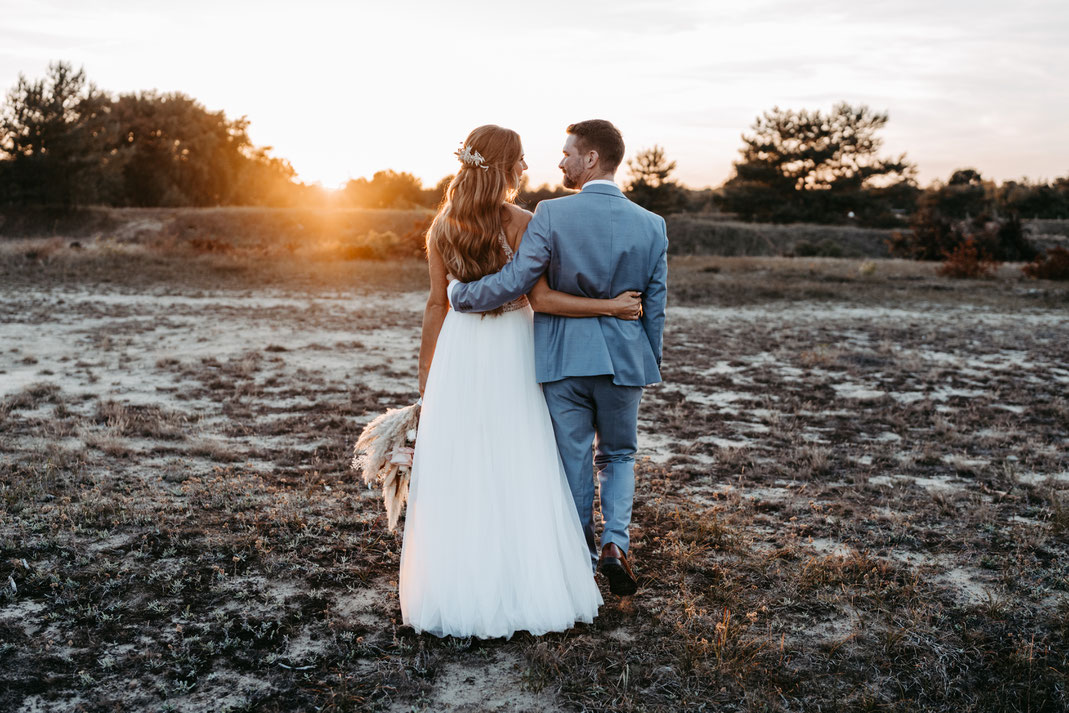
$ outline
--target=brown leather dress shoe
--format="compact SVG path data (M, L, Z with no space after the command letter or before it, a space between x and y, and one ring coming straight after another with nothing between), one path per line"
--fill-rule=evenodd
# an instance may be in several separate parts
M609 543L603 548L598 565L598 570L608 579L610 591L617 596L631 596L637 591L637 579L622 550L613 543Z

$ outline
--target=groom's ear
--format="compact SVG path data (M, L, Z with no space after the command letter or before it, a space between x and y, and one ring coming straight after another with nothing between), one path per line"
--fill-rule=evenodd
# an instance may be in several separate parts
M590 169L594 167L598 162L600 157L597 151L593 149L590 150L585 153L585 160L586 168Z

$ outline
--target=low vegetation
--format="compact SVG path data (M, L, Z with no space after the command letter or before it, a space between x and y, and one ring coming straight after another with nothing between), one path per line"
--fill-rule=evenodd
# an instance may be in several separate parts
M999 263L979 247L972 238L968 238L946 253L946 259L937 272L941 275L956 278L979 278L989 276L997 270Z
M1051 280L1069 280L1069 250L1064 248L1056 247L1027 264L1022 268L1024 273L1030 277Z
M0 505L0 710L375 711L501 710L506 711L1060 711L1069 706L1069 478L1064 317L1069 288L1004 265L983 281L948 281L931 262L823 258L673 257L664 382L645 395L632 548L643 588L631 602L608 598L595 624L539 638L520 633L508 641L438 640L403 627L396 597L400 537L387 533L381 502L348 468L351 444L368 418L415 398L415 357L426 278L421 260L296 260L212 251L195 257L119 242L72 249L68 238L0 244Z
M784 225L745 222L714 214L675 214L667 219L670 253L676 255L770 256L795 255L806 257L888 257L887 243L893 232L889 230L870 228L800 224Z

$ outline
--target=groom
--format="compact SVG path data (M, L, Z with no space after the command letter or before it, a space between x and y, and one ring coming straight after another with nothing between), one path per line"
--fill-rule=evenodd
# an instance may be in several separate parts
M612 180L626 150L620 132L607 120L587 120L569 126L560 167L565 188L582 188L577 194L539 202L514 259L498 272L471 283L450 282L449 295L452 307L460 312L486 312L529 292L544 272L552 289L593 298L608 298L628 290L643 292L643 317L637 322L606 317L568 318L539 313L534 316L536 375L542 386L554 427L557 444L595 568L607 578L613 594L632 595L638 584L627 557L634 486L634 458L637 446L637 413L643 386L659 382L666 297L667 241L664 219L630 202ZM600 557L596 548L593 515L594 486L591 471L591 447L599 481L603 528Z

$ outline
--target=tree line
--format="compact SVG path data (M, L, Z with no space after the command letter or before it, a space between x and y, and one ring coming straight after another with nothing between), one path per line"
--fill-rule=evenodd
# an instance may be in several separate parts
M427 188L412 173L387 170L350 181L336 196L297 181L291 164L249 140L247 118L232 119L181 93L142 92L112 95L97 88L82 70L60 61L49 65L45 78L30 80L21 75L0 109L0 204L62 206L94 204L121 206L314 205L341 204L369 208L434 208L439 204L452 175ZM1069 218L1069 176L1049 182L1007 181L996 185L971 168L958 170L946 180L921 189L916 183L916 166L904 156L881 156L882 142L878 134L888 123L887 113L841 103L828 112L774 109L759 116L742 139L743 145L731 177L718 189L692 190L671 178L676 166L661 146L644 149L629 161L624 188L630 199L660 214L721 211L749 221L900 226L919 214L955 221L1000 215L1027 218ZM529 208L541 200L569 193L561 187L533 187L524 182L518 200Z
M718 206L748 220L771 222L855 223L874 227L895 227L917 212L936 213L947 219L974 219L982 217L1069 218L1069 175L1050 182L1007 181L999 185L985 179L973 168L955 170L946 182L936 181L922 190L916 182L916 166L904 156L881 156L882 141L877 133L888 123L888 114L841 102L829 112L774 109L757 118L749 133L742 135L741 158L734 163L734 173L717 194Z
M209 206L229 204L265 205L283 203L300 191L291 164L270 154L270 148L254 146L248 136L248 119L230 119L222 112L213 112L183 93L138 92L112 96L89 82L83 69L74 70L69 63L52 63L45 78L30 81L21 74L15 87L9 91L0 114L0 195L4 204L66 206L97 204L124 206Z

